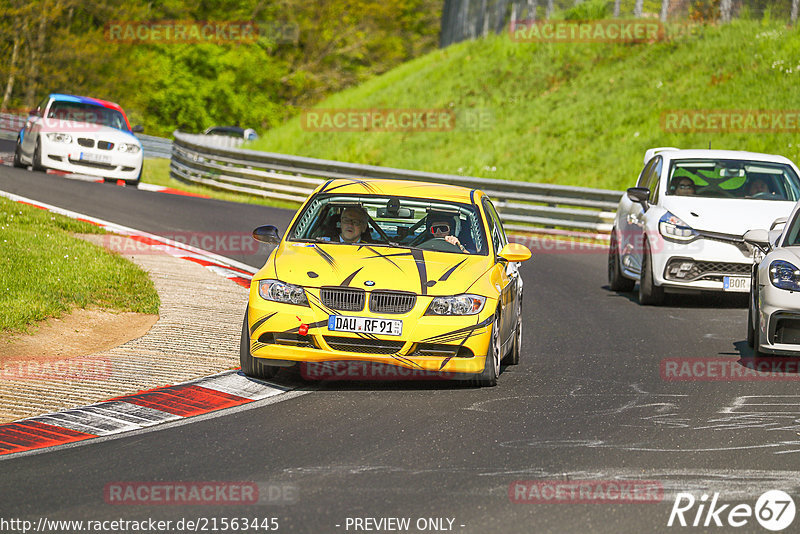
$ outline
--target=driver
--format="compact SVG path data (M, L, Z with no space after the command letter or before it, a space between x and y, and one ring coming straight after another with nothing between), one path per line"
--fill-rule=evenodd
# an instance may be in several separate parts
M757 178L749 183L747 190L747 196L752 197L760 193L770 193L769 187L765 181L761 178Z
M431 212L427 217L426 223L431 238L441 238L454 245L459 247L462 252L467 252L465 248L457 237L453 235L456 229L455 217L446 214Z

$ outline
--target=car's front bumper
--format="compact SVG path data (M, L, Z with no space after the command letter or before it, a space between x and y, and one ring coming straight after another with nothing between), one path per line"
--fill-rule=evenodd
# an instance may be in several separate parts
M699 239L687 244L674 243L661 239L661 248L652 254L654 279L657 285L673 290L702 291L719 291L745 293L749 292L749 284L725 288L724 280L726 276L741 279L749 279L751 275L752 257L747 249L725 242L707 239Z
M759 297L760 328L757 338L761 352L779 355L800 355L800 293L779 289L768 283L759 288Z
M491 336L492 322L496 302L488 298L481 313L470 316L429 316L423 315L433 297L419 296L413 309L408 313L395 315L375 314L366 309L359 312L341 312L341 315L365 317L398 319L403 321L402 336L381 336L332 331L328 329L328 313L320 309L272 302L262 299L255 289L251 289L248 319L250 331L250 352L253 357L288 362L312 363L346 361L375 362L414 370L447 373L477 373L482 372ZM299 335L301 325L308 325L307 335Z
M48 141L43 137L41 143L41 165L47 168L72 173L107 178L127 180L135 180L140 176L143 160L143 155L141 150L136 154L123 152L114 149L110 150L88 149L72 144L67 144ZM81 159L81 152L110 157L110 163L100 163Z

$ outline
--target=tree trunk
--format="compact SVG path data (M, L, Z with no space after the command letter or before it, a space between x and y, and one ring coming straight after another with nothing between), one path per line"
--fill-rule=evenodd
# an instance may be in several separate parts
M792 24L795 24L797 20L798 14L798 5L800 2L800 0L792 0L791 13L791 20Z
M547 0L547 4L545 18L549 20L551 16L554 9L554 7L553 0Z
M526 19L532 22L536 21L537 12L538 4L538 0L527 0L528 11L526 15Z
M24 104L26 108L32 108L36 102L36 92L38 88L38 81L40 73L40 65L41 57L44 51L46 41L48 17L50 9L49 2L45 1L41 3L41 10L35 43L32 39L29 42L30 51L28 69L26 80L27 83Z
M614 8L613 17L615 18L619 18L620 12L620 0L615 0L614 4Z
M669 7L669 0L662 0L662 4L661 8L660 19L662 23L666 23L667 22Z
M0 103L0 111L5 111L7 108L15 82L18 56L20 43L19 24L15 24L14 27L15 32L11 57L9 68L9 73L3 98L2 103Z
M732 0L721 0L720 9L720 19L722 23L729 23L731 19L732 9Z
M636 0L634 10L634 17L636 18L640 18L642 17L643 9L643 0Z

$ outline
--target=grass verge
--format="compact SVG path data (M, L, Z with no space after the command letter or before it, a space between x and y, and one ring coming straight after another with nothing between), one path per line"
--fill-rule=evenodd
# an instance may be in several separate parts
M93 305L116 310L154 314L158 313L160 301L154 286L147 273L126 259L71 235L75 233L105 233L102 229L90 224L65 217L0 197L0 331L5 333L29 331L29 326L48 317L58 317L76 307L84 308Z

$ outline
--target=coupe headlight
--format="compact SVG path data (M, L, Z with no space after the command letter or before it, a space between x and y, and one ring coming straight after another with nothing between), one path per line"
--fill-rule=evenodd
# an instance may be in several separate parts
M696 231L678 217L667 211L659 220L659 231L664 238L668 240L683 242L691 241L698 235Z
M51 141L55 142L70 143L72 142L72 137L65 133L51 132L46 134L47 138Z
M305 306L309 306L303 287L285 283L277 280L259 280L259 294L263 299L271 301L298 305Z
M783 260L775 260L770 264L769 271L769 278L773 286L781 289L793 291L800 291L800 269L793 264Z
M120 143L118 146L118 150L124 152L133 153L137 153L141 150L140 149L139 145L135 144L125 143Z
M426 315L450 316L455 315L473 315L479 313L483 308L486 298L481 296L469 294L441 297L435 297L429 306Z

